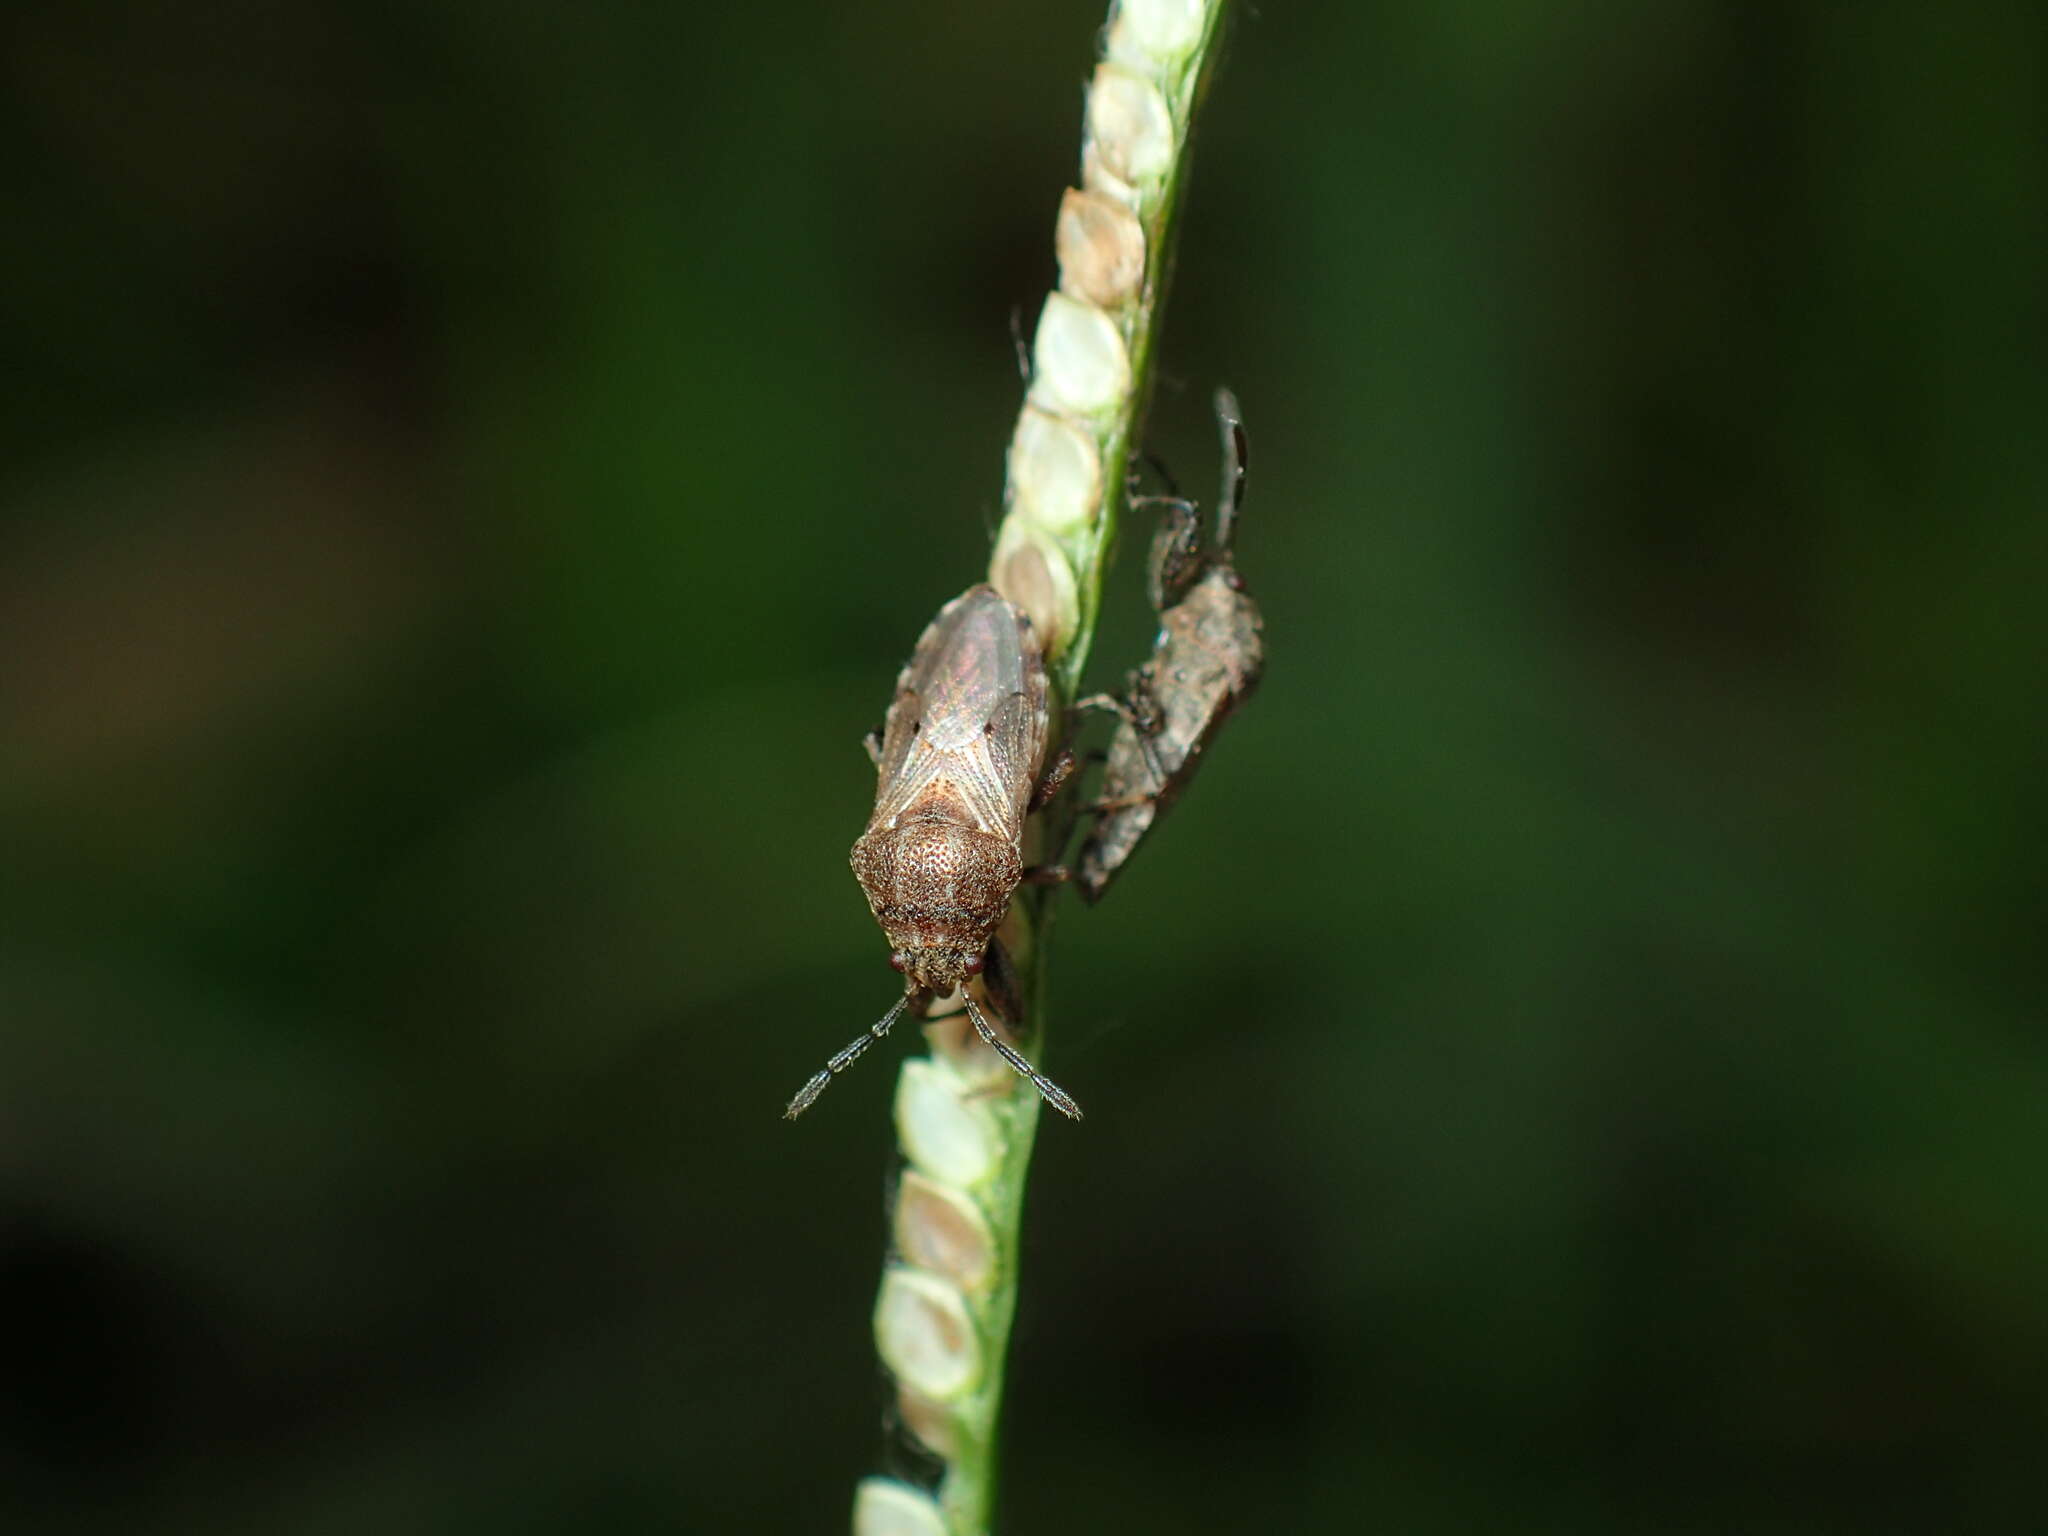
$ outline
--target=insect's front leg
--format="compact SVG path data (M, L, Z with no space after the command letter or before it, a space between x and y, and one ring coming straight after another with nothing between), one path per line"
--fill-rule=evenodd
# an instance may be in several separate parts
M1149 690L1141 690L1138 674L1133 673L1128 684L1129 694L1122 696L1106 693L1098 693L1077 700L1071 708L1076 712L1091 710L1114 714L1135 732L1141 735L1155 734L1160 724L1156 704L1150 699Z
M1163 515L1152 544L1148 566L1148 593L1155 610L1162 613L1176 602L1199 575L1205 561L1201 545L1199 512L1194 502L1183 496L1172 474L1158 458L1148 453L1144 456L1166 487L1165 494L1143 493L1136 463L1131 464L1126 474L1125 503L1132 513L1157 507Z
M870 730L863 739L863 745L874 766L879 770L882 759L882 733L878 730Z
M1096 694L1075 702L1074 710L1093 709L1114 713L1128 730L1149 774L1154 790L1137 796L1125 795L1091 803L1083 809L1094 812L1143 801L1165 785L1167 773L1153 740L1165 726L1165 716L1149 684L1147 667L1130 672L1125 695Z
M1148 594L1155 610L1162 614L1184 597L1207 563L1200 536L1200 515L1193 501L1175 497L1147 497L1132 503L1133 509L1143 506L1158 506L1164 515L1153 541L1148 571Z

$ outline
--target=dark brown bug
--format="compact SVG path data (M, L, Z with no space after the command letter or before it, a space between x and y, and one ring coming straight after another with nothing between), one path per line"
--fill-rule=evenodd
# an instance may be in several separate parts
M1057 1109L1078 1120L1077 1104L995 1032L966 985L987 967L995 931L1025 873L1020 852L1025 816L1058 789L1073 762L1064 752L1040 782L1048 737L1048 685L1042 653L1028 618L988 585L977 585L944 606L925 631L900 676L881 740L867 743L879 774L872 820L851 850L851 865L892 948L890 964L905 976L905 995L871 1028L831 1058L791 1101L785 1115L795 1119L914 1002L920 1011L959 986L976 1032ZM1009 969L998 959L990 978ZM1013 994L1002 1005L1014 1014Z
M1173 496L1155 499L1166 515L1153 543L1149 586L1162 625L1152 658L1131 674L1125 698L1100 697L1086 702L1115 710L1121 718L1108 750L1095 824L1074 867L1074 881L1090 904L1098 900L1155 824L1190 783L1210 742L1259 681L1263 668L1262 617L1233 563L1232 539L1246 479L1249 448L1236 401L1227 390L1218 390L1215 403L1223 442L1224 474L1214 545L1205 552L1195 505Z

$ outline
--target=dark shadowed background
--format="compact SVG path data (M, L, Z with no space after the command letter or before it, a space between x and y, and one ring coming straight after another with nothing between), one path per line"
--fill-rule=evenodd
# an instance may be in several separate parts
M194 1533L835 1531L880 1451L883 1392L869 1347L899 1037L792 1127L781 1104L897 987L844 856L873 794L861 744L919 627L982 568L1019 392L1008 316L1038 309L1100 10L1091 3L709 6L511 1L148 5L66 0L0 22L6 212L0 283L0 1512L11 1530ZM1270 677L1180 811L1103 907L1061 918L1050 1067L1091 1115L1045 1126L1031 1195L1006 1465L1006 1527L1021 1532L2018 1532L2037 1517L2048 1351L2048 1063L2043 686L2048 653L2043 24L2033 6L1490 0L1304 7L1272 0L1240 17L1205 120L1149 442L1204 496L1216 473L1209 390L1235 386L1255 448L1240 562L1267 605ZM1127 557L1095 655L1105 683L1144 650L1150 621Z

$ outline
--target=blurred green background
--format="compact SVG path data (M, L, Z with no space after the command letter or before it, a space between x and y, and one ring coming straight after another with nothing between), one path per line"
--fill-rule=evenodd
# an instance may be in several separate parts
M897 986L844 859L873 793L861 745L920 626L983 565L1019 390L1007 318L1041 302L1099 9L1093 4L727 7L516 0L151 6L68 0L1 22L9 218L0 247L0 1512L11 1530L199 1533L831 1531L882 1451L883 1390L869 1346L900 1035L792 1128L786 1098ZM2037 1529L2048 1359L2043 666L2048 656L2043 24L2036 6L1462 1L1245 10L1205 117L1149 442L1192 488L1214 483L1213 385L1241 395L1255 456L1240 556L1269 617L1269 680L1169 826L1104 906L1061 919L1051 1068L1091 1115L1044 1127L1028 1222L1004 1500L1014 1532L1995 1531ZM1108 682L1148 644L1136 559L1123 562L1095 659Z

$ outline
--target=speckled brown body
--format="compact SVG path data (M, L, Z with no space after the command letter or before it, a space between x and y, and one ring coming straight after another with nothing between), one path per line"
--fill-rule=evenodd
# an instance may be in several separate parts
M892 949L891 962L919 987L942 994L980 970L992 936L1022 877L1022 825L1047 752L1048 705L1045 667L1029 619L987 585L978 585L946 605L927 628L900 676L877 754L878 788L872 819L851 850L851 866Z
M853 849L854 874L889 942L889 963L904 975L898 1003L815 1072L781 1113L794 1121L907 1010L919 1014L957 986L976 1035L1060 1113L1079 1121L1081 1109L1058 1083L1031 1065L995 1028L967 982L989 968L984 989L1009 993L1000 1008L1016 1015L1015 989L988 985L1011 970L988 959L1002 954L994 934L1024 876L1024 815L1068 775L1069 755L1040 783L1047 727L1047 681L1030 618L988 586L974 586L941 608L903 669L880 741L867 737L877 775L872 816Z
M1052 793L1072 763L1069 756L1041 783L1049 729L1046 668L1028 617L988 586L979 584L946 605L926 629L899 678L881 739L868 738L878 772L877 803L867 828L851 849L851 865L892 948L891 964L905 976L905 993L880 1020L834 1055L798 1092L784 1112L795 1120L905 1012L920 1013L956 986L979 1038L1060 1112L1078 1121L1080 1107L997 1031L967 981L989 967L985 991L1009 991L988 985L1009 968L988 965L996 931L1024 874L1020 857L1024 819L1036 800ZM1014 991L997 1008L1016 1013Z
M1219 391L1217 407L1224 434L1226 469L1215 547L1202 550L1194 507L1184 502L1167 503L1173 515L1162 526L1153 546L1150 588L1162 622L1152 658L1132 674L1125 711L1109 747L1098 804L1099 816L1076 862L1074 879L1086 901L1097 901L1158 820L1186 789L1214 737L1256 686L1263 672L1263 617L1233 564L1231 540L1246 465L1246 446L1234 399Z

